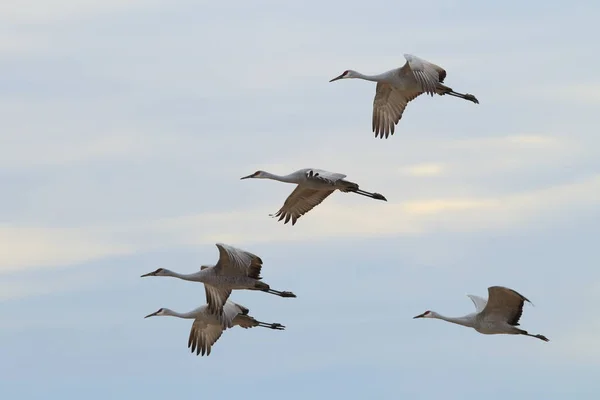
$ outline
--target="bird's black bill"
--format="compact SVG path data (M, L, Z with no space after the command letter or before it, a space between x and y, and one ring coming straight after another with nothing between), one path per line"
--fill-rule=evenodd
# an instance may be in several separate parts
M344 74L341 74L341 75L337 77L330 80L329 82L332 82L343 78Z
M144 274L139 277L142 277L155 276L155 272L149 272L151 273Z
M425 313L418 315L414 317L413 318L413 319L422 318L423 318L426 313Z
M254 175L252 173L251 175L245 176L239 179L241 180L250 178Z
M158 312L153 312L155 313L152 313L148 315L147 314L144 318L152 317L153 316L157 315Z

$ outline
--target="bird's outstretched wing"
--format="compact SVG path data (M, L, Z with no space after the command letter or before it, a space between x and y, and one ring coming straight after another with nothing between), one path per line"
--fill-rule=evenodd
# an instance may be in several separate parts
M210 324L200 317L199 317L194 320L191 328L188 343L188 347L192 353L196 352L196 355L210 355L212 346L221 336L223 332L221 325L215 324Z
M498 286L488 287L489 298L486 305L482 313L486 315L500 317L506 320L510 324L514 326L518 326L520 317L521 317L524 304L525 301L532 303L526 298L514 290L504 287Z
M217 243L216 245L219 250L219 260L215 267L215 270L218 275L239 276L247 276L259 280L261 279L260 274L262 266L262 262L261 258L254 254L222 243Z
M208 284L204 284L205 288L206 299L208 306L208 312L212 313L220 320L222 320L223 314L223 308L228 299L231 294L232 290L214 286Z
M442 83L446 76L446 71L442 68L432 63L409 54L403 54L407 62L402 68L402 72L407 72L406 70L408 67L421 86L424 92L433 96L436 92L438 83Z
M475 306L477 314L478 313L480 313L485 307L488 301L478 296L474 295L467 294L467 295L473 302Z
M306 188L298 185L294 191L289 195L281 209L273 217L279 217L278 222L284 219L284 224L287 224L291 220L293 226L298 221L296 220L319 204L326 198L333 193L336 189L328 190L319 190Z
M423 93L416 91L402 91L386 83L378 82L376 88L376 93L373 104L372 129L376 137L387 138L394 133L396 125L402 117L404 111L408 103Z

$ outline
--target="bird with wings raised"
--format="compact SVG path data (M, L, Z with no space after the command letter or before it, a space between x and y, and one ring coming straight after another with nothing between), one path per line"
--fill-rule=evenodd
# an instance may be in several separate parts
M279 291L271 289L269 285L261 281L262 259L256 255L238 248L220 243L215 244L219 251L219 260L215 266L202 266L200 271L190 274L182 274L163 268L159 268L152 272L142 275L142 277L153 276L165 276L174 277L185 280L204 283L209 311L220 317L224 305L233 290L257 290L283 297L297 297L294 293L286 291Z
M346 175L313 168L305 168L283 176L263 171L257 171L250 175L240 178L245 179L253 178L258 179L269 179L287 183L292 183L297 184L295 190L288 196L283 205L277 213L272 216L279 217L278 221L284 220L285 225L291 220L293 226L300 217L308 212L318 205L336 190L347 193L353 193L379 200L388 201L382 194L368 192L360 189L358 184L345 180Z
M439 66L417 57L409 54L404 54L406 62L403 66L377 75L365 75L353 70L347 70L337 77L330 80L330 82L343 79L360 79L377 82L375 97L373 103L372 129L376 137L387 138L394 133L395 127L400 120L408 103L423 93L433 96L434 94L455 96L478 104L478 99L473 95L459 93L443 84L447 72Z
M520 319L523 311L524 302L532 303L521 294L511 289L500 286L493 286L488 288L488 301L476 295L467 295L473 302L476 308L476 312L462 317L447 317L429 310L413 318L430 318L439 319L475 329L479 333L491 335L492 334L501 334L524 335L534 337L544 341L550 341L544 335L538 334L531 334L524 330L518 328Z

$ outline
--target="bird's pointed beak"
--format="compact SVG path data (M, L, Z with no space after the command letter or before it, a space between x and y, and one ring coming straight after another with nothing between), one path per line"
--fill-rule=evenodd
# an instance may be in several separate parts
M246 176L240 178L240 180L251 178L253 177L253 174Z
M144 318L146 318L154 316L158 314L158 310L157 312L152 313L145 316Z
M329 82L331 82L342 79L344 75L345 74L341 74L341 75L330 80Z
M424 317L426 313L425 313L418 315L414 317L413 318L413 319L422 318Z
M153 272L155 271L151 272L141 275L140 277L142 277L155 276L155 272Z

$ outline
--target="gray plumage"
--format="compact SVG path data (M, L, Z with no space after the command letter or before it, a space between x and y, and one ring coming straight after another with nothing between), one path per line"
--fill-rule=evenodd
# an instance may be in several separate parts
M241 179L255 178L256 179L269 179L287 183L294 183L298 185L285 201L283 206L272 216L279 217L278 221L284 220L285 225L291 220L293 226L300 217L308 212L321 203L336 190L346 193L353 193L379 200L388 201L385 197L378 193L372 193L360 189L358 184L345 180L346 175L313 168L306 168L294 172L288 175L282 176L263 171L258 171Z
M294 293L286 291L279 291L271 289L269 285L261 281L262 259L255 254L221 243L216 244L219 251L219 260L215 266L202 266L200 271L192 274L181 274L167 269L161 268L149 273L142 275L142 277L151 276L169 276L185 280L204 283L208 306L209 310L217 316L221 314L224 305L233 290L257 290L284 297L297 297Z
M278 330L282 330L286 328L278 323L267 323L259 321L249 315L249 310L243 306L228 300L223 307L222 317L220 318L210 311L208 305L204 305L186 313L181 313L165 308L161 308L157 311L144 317L146 318L156 316L170 316L187 319L194 319L190 332L188 340L188 347L192 353L196 352L196 355L210 355L212 347L219 339L224 331L235 326L239 326L246 329L258 326Z
M544 335L538 334L530 334L526 331L518 328L520 319L522 315L524 303L527 302L531 303L527 298L514 290L500 286L493 286L488 288L488 301L476 295L467 295L473 302L476 308L476 312L467 315L463 317L446 317L435 312L429 310L422 314L416 316L413 318L431 318L444 320L453 323L473 328L478 332L484 334L504 334L525 335L537 338L544 341L550 341Z
M395 127L401 118L408 103L424 93L431 95L449 95L465 99L478 104L479 102L475 96L456 92L449 87L443 84L447 74L445 70L439 66L417 57L409 54L404 54L406 62L403 66L377 75L365 75L353 70L346 70L339 76L329 81L331 82L342 79L360 79L377 82L375 97L373 103L372 129L376 137L387 138L394 133Z

